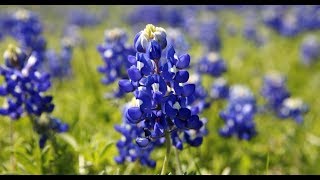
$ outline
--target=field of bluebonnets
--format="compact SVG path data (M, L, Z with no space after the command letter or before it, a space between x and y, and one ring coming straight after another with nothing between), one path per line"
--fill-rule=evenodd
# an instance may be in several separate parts
M125 6L0 6L0 40L1 63L0 68L1 80L0 91L1 101L0 116L0 174L198 174L320 174L320 168L320 101L318 97L320 86L320 6Z

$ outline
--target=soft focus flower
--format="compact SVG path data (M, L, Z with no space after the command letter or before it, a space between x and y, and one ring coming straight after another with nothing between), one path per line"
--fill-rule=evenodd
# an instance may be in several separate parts
M114 82L120 78L127 78L128 76L126 71L134 62L135 64L135 59L128 55L134 55L134 49L130 47L127 43L127 36L124 30L117 28L109 30L105 30L105 42L97 47L98 51L103 59L105 64L97 68L99 72L105 74L101 82L107 85ZM118 97L122 97L125 93L119 88L112 96Z
M171 46L175 47L176 52L177 50L177 55L181 55L186 53L189 49L190 47L188 42L185 36L181 30L176 28L167 28L166 31L168 35L167 40L167 45L168 47ZM165 53L166 53L166 51L162 51Z
M220 77L221 78L217 78L214 82L211 88L210 95L211 98L216 99L224 99L228 98L229 94L229 85L228 85L226 80L224 78Z
M264 78L263 85L261 89L261 94L265 99L267 103L266 107L274 112L278 112L283 102L286 98L290 97L290 93L287 88L286 85L286 78L280 74L275 72L267 74Z
M320 59L320 43L316 36L313 35L309 35L304 38L300 48L300 55L302 63L306 65L310 65L316 61Z
M73 56L73 52L74 44L72 40L67 37L65 37L61 40L61 44L62 48L59 55L54 50L50 50L46 51L46 57L47 61L43 65L46 72L49 72L52 77L57 78L62 78L70 76L72 71L71 70L71 61Z
M214 52L211 52L206 55L207 56L202 57L198 63L198 71L201 73L208 74L215 77L218 77L222 75L222 73L226 72L227 69L225 61L224 61L218 53Z
M279 111L279 117L284 118L290 118L294 119L297 123L302 123L303 121L303 115L308 111L308 107L307 106L301 99L297 98L288 98L284 100L282 105Z
M234 85L230 87L230 92L228 100L228 104L225 110L220 113L220 117L224 120L225 124L223 128L220 129L220 135L224 137L230 137L235 134L239 139L249 140L258 133L256 132L254 120L254 116L256 112L256 101L253 95L248 88L242 85Z
M6 21L5 26L8 35L10 35L19 42L20 46L27 54L29 57L31 54L31 52L36 53L40 62L40 63L44 61L46 45L46 41L43 36L42 33L43 27L38 15L33 12L23 9L18 9L18 10L11 14L10 15Z

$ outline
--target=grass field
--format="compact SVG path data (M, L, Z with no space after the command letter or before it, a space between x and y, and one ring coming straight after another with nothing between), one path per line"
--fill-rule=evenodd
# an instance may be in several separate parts
M297 124L293 119L281 120L270 114L256 114L255 119L258 135L249 141L241 141L234 137L229 139L219 136L218 131L223 124L218 114L225 106L227 102L221 101L216 102L200 116L207 118L209 134L205 137L202 145L198 148L185 146L184 150L179 153L183 171L190 174L320 174L320 113L319 109L320 103L318 96L320 88L320 61L309 67L303 66L300 62L299 50L303 37L308 33L302 33L295 37L289 38L280 36L271 30L260 26L269 36L268 41L265 46L258 48L246 40L239 32L234 36L228 35L226 31L221 31L223 47L220 53L227 63L228 71L223 75L230 84L243 84L248 86L256 96L258 104L263 104L264 100L260 95L260 89L262 85L262 77L268 72L275 69L288 77L287 86L294 97L300 97L309 105L309 110L302 124ZM49 141L42 151L38 146L38 135L33 130L27 116L15 122L5 117L0 117L0 174L160 174L166 147L155 149L151 156L158 163L155 169L142 166L137 162L117 165L113 159L118 153L115 144L121 135L114 130L114 125L121 123L121 115L120 107L126 100L107 100L103 98L104 93L117 86L117 82L108 87L100 83L102 76L96 69L104 63L96 49L97 45L103 42L104 30L116 26L124 28L128 31L129 41L132 42L136 32L132 32L130 27L121 20L121 14L125 6L107 8L109 16L100 25L81 29L82 35L86 42L85 48L75 47L72 62L72 68L73 74L71 78L51 81L53 85L48 93L53 95L55 107L53 115L60 118L71 126L68 133L57 134L57 146L55 150ZM41 17L47 25L58 24L53 30L43 31L49 47L59 49L59 37L61 30L62 19L49 14L45 15L41 13ZM242 22L237 14L229 11L221 11L219 15L221 23L233 23L238 27L242 27ZM196 61L203 55L204 51L200 43L188 37L191 45L190 50L191 62ZM174 151L172 151L169 163L169 171L174 175L177 171ZM8 38L0 43L0 52L3 53L9 42L15 43L12 39ZM212 77L204 76L204 85L208 90L211 85ZM26 8L41 12L42 7L36 6L30 6ZM313 32L320 38L320 31Z

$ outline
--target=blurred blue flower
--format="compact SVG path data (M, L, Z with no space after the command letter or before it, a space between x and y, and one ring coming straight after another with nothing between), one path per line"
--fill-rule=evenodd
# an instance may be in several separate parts
M300 52L301 62L306 65L310 65L314 63L315 61L320 60L320 43L316 36L314 35L309 35L304 38L302 43L300 47Z
M235 134L240 139L249 140L257 134L255 127L254 118L256 111L256 101L253 95L248 88L242 85L234 85L230 87L230 91L228 100L228 104L225 110L220 113L220 117L224 120L225 124L219 131L220 135L224 137L230 137Z
M181 55L186 53L189 50L190 46L185 36L181 30L177 28L167 28L166 31L168 35L167 40L167 45L168 47L171 46L175 47L175 49L177 53L177 55ZM163 56L164 56L166 52L166 48L163 52Z
M216 79L212 85L210 93L210 97L214 99L227 99L229 95L229 85L228 85L226 80L224 78L220 77Z
M288 98L284 100L282 105L279 110L278 115L281 118L292 118L298 123L302 123L304 118L303 117L304 114L308 111L308 107L301 99L297 98Z
M7 34L11 36L19 42L20 46L27 54L29 57L31 54L31 52L37 52L38 58L40 62L44 61L46 45L46 41L43 36L42 33L43 29L42 24L38 16L38 15L33 12L23 9L18 9L18 10L8 16L5 23L4 23Z
M290 93L287 88L286 85L286 78L280 74L278 73L274 72L266 75L263 80L263 85L261 89L261 94L265 99L267 103L266 108L276 113L280 110L280 106L281 107L283 102L286 98L290 97Z
M128 55L134 55L134 49L127 44L127 35L124 30L117 28L105 31L105 42L97 47L97 49L104 61L104 65L98 67L98 71L104 75L103 80L102 78L102 83L108 85L116 81L117 79L126 78L128 77L126 70L135 62L134 58L128 59ZM120 88L113 93L112 97L121 97L125 94Z
M70 76L72 71L71 70L71 63L73 52L74 42L73 44L72 39L67 38L69 37L64 37L62 40L62 48L60 52L60 54L58 54L53 50L47 50L46 53L46 58L47 60L43 65L46 72L49 72L50 75L55 78L64 78Z
M209 52L207 55L201 58L197 65L197 69L199 72L204 74L208 74L214 77L218 77L222 75L223 73L227 71L226 63L225 62L218 53L214 52Z
M211 21L207 22L200 22L198 25L199 29L198 38L199 40L204 46L209 51L220 51L220 50L222 46L221 39L219 33L220 24L218 20L216 18L212 18Z
M266 41L265 37L263 36L262 35L258 28L257 23L257 14L251 13L246 17L243 32L243 36L248 40L254 43L257 47L264 45Z

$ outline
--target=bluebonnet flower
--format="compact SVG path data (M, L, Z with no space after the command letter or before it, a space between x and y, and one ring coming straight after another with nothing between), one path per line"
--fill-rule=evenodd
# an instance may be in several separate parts
M9 34L19 42L21 48L26 52L28 56L32 53L30 52L36 53L40 62L44 61L46 45L46 41L43 36L42 33L43 28L40 20L37 14L34 13L30 11L28 11L24 9L19 9L11 15L8 19L6 23L7 27L6 28Z
M0 74L4 77L4 81L0 87L0 96L5 97L5 103L0 109L0 115L4 116L8 116L13 120L18 120L25 112L30 117L35 129L37 129L40 124L38 122L38 118L42 115L53 112L54 106L52 102L53 97L44 94L51 86L50 78L49 74L38 71L39 60L35 53L32 53L29 58L26 53L19 48L11 45L7 49L4 54L5 65L0 66ZM63 124L59 121L49 119L49 129L58 132L63 132L67 130L67 125ZM49 132L45 133L42 131L36 131L42 135L39 142L40 147L43 147Z
M165 136L165 134L171 133L172 144L179 149L183 149L181 137L179 136L181 131L192 129L198 130L204 125L197 114L192 114L188 106L187 100L194 92L196 88L194 84L185 83L189 80L189 72L183 69L188 67L190 63L190 56L186 54L179 56L175 55L175 51L172 46L168 47L166 58L160 56L167 45L167 36L166 31L162 28L148 24L144 30L137 33L134 39L134 47L137 52L135 57L129 56L130 61L136 63L127 70L129 79L123 79L119 81L119 87L127 93L131 92L135 95L133 106L129 108L126 114L128 121L135 124L143 121L146 126L145 131L145 137L140 137L136 139L139 146L146 146L152 141L156 140Z
M88 10L84 8L74 8L70 10L69 11L67 17L67 24L75 25L79 27L83 27L94 26L99 24L102 22L102 18L97 14L92 13Z
M273 29L281 35L285 36L290 37L294 36L304 31L312 30L316 29L320 27L320 20L319 15L320 11L319 6L295 6L290 8L287 6L274 6L276 7L271 7L265 8L268 10L263 11L263 20L265 24Z
M299 25L298 19L294 13L292 12L284 15L282 19L280 29L278 30L281 35L291 37L297 35L302 29Z
M75 25L68 25L63 29L62 38L66 38L70 40L72 45L75 47L76 46L83 46L85 45L85 41L81 34L81 30L80 27L79 27Z
M206 90L202 85L202 80L200 74L196 73L195 73L191 75L190 75L189 79L187 83L190 83L195 84L196 87L194 93L190 96L188 97L187 101L192 114L198 114L204 112L202 111L210 107L210 103L208 100L208 94Z
M230 91L229 95L227 108L224 111L220 112L220 116L225 122L224 128L221 128L219 132L221 136L226 137L230 137L235 134L239 139L250 140L257 133L255 129L254 116L256 112L256 101L253 95L248 88L242 85L235 85L230 87Z
M227 69L225 61L224 61L218 53L214 52L209 52L207 55L201 58L197 65L198 66L197 69L200 73L208 74L215 77L218 77L222 75L222 73L226 72Z
M150 159L150 155L154 148L160 145L164 142L159 139L159 140L155 142L151 142L148 147L142 147L138 146L135 142L136 137L140 136L144 136L144 132L143 128L145 128L145 125L141 122L137 124L133 124L129 123L126 116L123 116L123 120L121 125L115 125L115 129L120 133L122 134L122 138L118 141L116 145L118 149L119 155L115 157L115 161L119 164L121 164L125 162L126 161L133 162L137 160L139 160L141 165L145 165L150 167L153 168L156 166L156 162L154 160ZM123 110L123 114L127 114L128 110L131 106L130 102L124 106Z
M208 49L208 51L220 51L220 50L222 46L221 39L219 34L219 30L220 26L219 21L215 18L211 18L211 21L207 22L200 22L198 25L199 29L198 38L200 42L204 45L204 47Z
M281 28L282 24L282 19L284 15L286 8L285 6L267 6L263 12L262 10L263 23L264 21L265 25L277 31Z
M177 50L177 55L185 54L189 49L190 47L188 42L186 38L183 33L182 33L180 29L174 28L167 28L166 31L168 35L167 40L167 45L168 47L171 46L175 47L176 52ZM163 54L167 52L164 49Z
M308 107L307 106L301 99L297 98L288 98L284 100L282 105L279 110L278 115L281 118L292 118L298 123L302 123L304 118L303 117L304 114L308 111Z
M128 55L134 55L134 49L129 46L126 42L127 40L127 36L124 30L117 28L105 31L105 42L97 47L97 49L103 59L105 64L102 66L98 67L98 71L105 75L102 80L102 83L108 85L114 82L119 78L127 78L128 76L126 71L132 64L132 58L128 60ZM125 93L120 89L118 89L113 96L118 97L122 97Z
M67 77L71 75L71 63L73 52L74 43L73 43L72 39L68 38L69 37L64 37L62 40L61 45L62 43L62 48L59 55L54 50L50 50L46 51L46 56L47 60L43 65L47 73L48 71L52 77L57 78L62 78Z
M266 40L264 36L262 36L261 31L260 33L257 27L257 21L255 16L258 16L255 14L251 14L247 17L246 18L243 31L243 35L247 40L252 41L257 47L262 46L265 42Z
M306 30L312 30L319 29L320 27L320 18L319 13L320 15L320 10L319 5L305 5L303 6L296 6L296 13L300 27Z
M320 58L320 43L317 38L317 37L313 35L309 35L304 38L302 43L300 47L300 55L302 63L306 65L310 65L317 60L319 60Z
M266 99L267 103L266 107L276 113L280 110L280 106L281 107L283 102L286 98L290 97L290 93L287 88L286 85L286 78L280 74L275 72L268 74L264 77L263 85L261 89L261 95Z
M228 85L226 80L224 78L220 77L216 79L212 85L210 93L210 97L214 99L227 99L229 95L229 85Z

